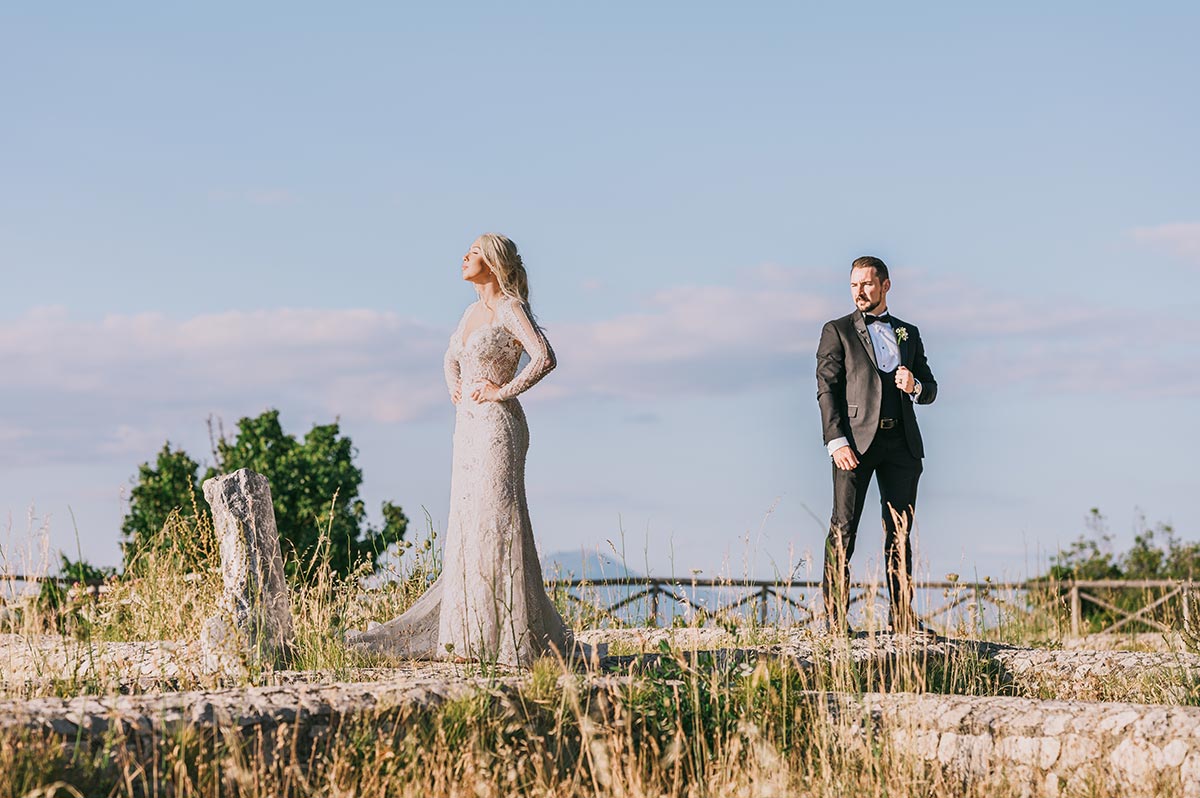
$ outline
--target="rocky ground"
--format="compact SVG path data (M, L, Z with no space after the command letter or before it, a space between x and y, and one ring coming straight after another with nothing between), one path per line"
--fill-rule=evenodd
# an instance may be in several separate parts
M1102 778L1134 794L1150 794L1166 785L1186 795L1200 796L1200 707L1195 706L1200 656L1183 651L1103 651L1071 648L1038 649L962 640L930 639L879 634L838 641L806 630L757 632L736 638L719 629L639 630L594 630L580 636L588 643L608 642L612 656L576 676L584 692L614 690L661 654L664 641L675 651L702 652L714 666L752 664L764 658L787 660L802 669L817 669L839 656L867 666L899 660L969 661L986 665L1001 683L1021 685L1024 697L903 692L813 692L809 698L849 721L888 735L901 748L962 775L1002 769L1048 795L1077 791ZM6 700L0 700L0 728L49 732L76 742L106 734L154 735L183 727L273 728L286 723L318 732L340 719L386 710L411 714L481 690L497 701L508 700L526 677L524 672L494 669L484 674L478 664L416 663L337 674L287 671L270 674L268 686L221 688L219 679L196 672L194 646L166 643L93 643L9 635L0 637L0 668ZM125 694L23 699L19 696L48 692L45 685L111 684L115 674ZM199 685L207 678L212 688L169 691L171 684Z

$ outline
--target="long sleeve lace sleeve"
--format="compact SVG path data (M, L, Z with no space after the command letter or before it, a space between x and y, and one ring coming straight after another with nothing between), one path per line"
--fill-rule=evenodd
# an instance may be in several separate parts
M452 398L457 388L459 388L461 379L461 372L457 354L457 347L452 339L444 357L444 371L447 387Z
M463 327L471 308L467 308L451 336L444 358L444 374L448 390L452 398L456 390L460 388L461 382L461 367L459 361L459 344L461 340Z
M510 381L499 389L498 398L502 400L510 399L524 392L539 381L557 365L554 353L542 331L532 322L526 304L513 300L503 302L498 310L502 325L516 337L530 358L526 366Z

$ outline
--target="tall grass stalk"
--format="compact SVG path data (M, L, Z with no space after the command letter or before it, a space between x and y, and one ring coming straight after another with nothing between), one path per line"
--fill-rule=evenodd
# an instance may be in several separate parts
M951 776L905 747L915 728L877 728L870 717L828 697L865 691L912 692L932 690L989 695L1004 690L997 674L977 662L952 656L931 658L914 649L886 665L853 663L844 651L828 650L827 664L809 672L778 660L737 661L667 648L620 673L598 678L569 671L550 658L538 662L517 686L487 688L427 709L407 707L353 715L319 734L292 726L255 727L243 734L188 729L149 742L112 738L95 745L64 746L54 738L14 733L0 738L0 786L0 795L23 795L63 781L84 794L203 796L430 795L535 796L902 795L1017 795L1030 787L1010 774ZM1108 795L1100 785L1093 795Z
M632 650L607 674L582 673L546 657L515 681L485 680L475 693L434 706L387 709L348 715L320 733L293 724L221 730L187 728L153 739L120 736L82 742L16 730L0 733L0 795L233 796L401 795L528 796L891 795L1017 795L1030 786L1002 773L962 780L913 755L902 743L914 728L877 728L872 718L830 698L837 695L928 693L1054 697L1054 684L1021 680L967 648L902 645L874 656L859 656L847 640L730 622L727 645L756 651L707 651L682 633L665 633L653 648ZM51 634L68 663L43 660L46 683L4 683L7 697L129 691L130 683L117 662L100 668L95 653L106 641L195 641L205 620L219 611L221 580L211 519L195 506L172 515L156 540L96 597L64 616L25 604L9 621L10 637L29 647ZM438 573L436 535L431 524L425 541L407 545L385 578L369 576L366 565L343 579L329 567L328 529L313 558L297 565L291 595L296 634L294 667L336 679L353 678L360 667L390 663L349 652L342 642L345 630L396 616L414 602ZM1162 674L1153 685L1100 685L1096 697L1108 700L1142 697L1173 703L1198 703L1197 690L1177 674ZM1060 597L1050 588L1042 618L1023 619L1015 609L1001 635L1018 640L1053 638ZM806 668L765 652L798 633L813 650ZM966 613L962 633L981 632L979 616ZM254 672L246 682L271 680L271 673ZM472 675L491 675L484 662Z

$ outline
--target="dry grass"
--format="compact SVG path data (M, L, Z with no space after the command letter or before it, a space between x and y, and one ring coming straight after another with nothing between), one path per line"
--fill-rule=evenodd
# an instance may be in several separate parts
M994 795L1017 794L1019 788L991 778L968 784L947 780L937 768L903 755L883 737L863 733L862 719L835 715L807 689L811 686L794 668L764 662L748 669L723 669L687 656L665 656L636 677L596 690L548 660L538 664L517 693L481 690L477 696L451 702L421 716L383 713L350 721L332 733L313 740L286 727L245 736L205 736L192 732L143 747L118 739L93 748L67 748L47 738L11 738L0 744L0 779L12 795L24 795L60 780L87 794L201 796L431 795L632 796L753 795Z
M948 777L934 764L911 757L863 718L840 715L813 697L832 692L938 692L977 695L1043 695L1048 687L1012 679L990 661L960 650L935 653L916 645L889 657L859 661L850 656L845 641L818 639L813 668L800 669L780 661L719 656L667 639L651 650L627 651L631 655L618 672L601 678L575 673L550 658L537 663L514 689L481 687L476 695L415 714L400 710L356 716L314 738L290 726L247 734L189 731L150 741L115 736L92 744L66 745L61 738L11 733L0 738L0 796L55 795L171 796L491 796L926 795L1019 795L1028 787L997 774L966 782ZM175 514L163 530L163 540L98 597L79 592L54 612L29 602L6 616L7 632L30 640L50 632L82 653L100 641L195 640L205 619L218 611L220 579L212 531L203 513ZM398 614L419 596L437 569L433 540L413 548L385 587L363 593L360 573L341 579L318 557L291 587L296 627L295 667L345 678L379 662L350 651L341 643L344 630ZM118 666L78 670L68 668L43 684L5 684L9 697L111 693L132 689ZM1014 642L1054 642L1057 622L1048 614L1012 614L987 634ZM733 625L727 631L742 644L769 645L782 638L777 629ZM1179 686L1169 674L1160 682L1139 686L1139 694L1179 702ZM1130 686L1097 686L1098 698L1128 697ZM268 680L271 674L250 672L249 682ZM205 686L178 682L170 687Z

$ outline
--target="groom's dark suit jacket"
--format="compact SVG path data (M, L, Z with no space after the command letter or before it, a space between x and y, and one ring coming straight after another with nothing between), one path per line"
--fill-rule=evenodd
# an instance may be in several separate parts
M892 384L893 376L880 376L875 354L862 313L856 310L851 314L825 323L817 352L818 401L822 416L824 443L846 436L855 451L861 455L871 444L879 429L881 400L884 383ZM893 331L903 328L908 332L903 341L897 333L901 365L906 366L923 387L916 403L929 405L937 396L937 383L929 368L918 329L913 325L891 316ZM904 429L909 449L914 457L923 459L924 449L911 399L903 395L900 402Z

